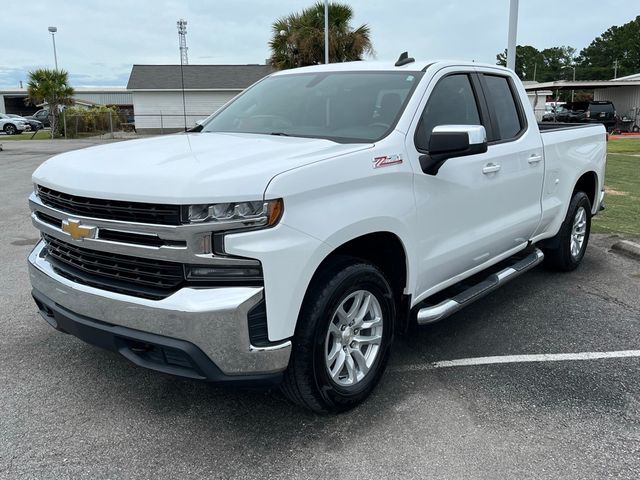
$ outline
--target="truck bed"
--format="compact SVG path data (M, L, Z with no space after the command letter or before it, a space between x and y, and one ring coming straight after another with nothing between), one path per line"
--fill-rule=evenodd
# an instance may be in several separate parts
M588 127L592 127L595 125L599 125L601 124L589 123L577 123L555 122L538 122L538 127L541 133L544 133L550 131L563 130L572 129L576 129Z

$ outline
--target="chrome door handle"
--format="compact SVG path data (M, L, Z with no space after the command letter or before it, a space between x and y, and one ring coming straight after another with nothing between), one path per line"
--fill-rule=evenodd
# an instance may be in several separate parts
M531 155L528 160L528 163L531 164L536 164L542 160L544 156L540 155Z
M489 163L484 166L482 170L483 174L487 174L497 172L501 169L501 165L497 164Z

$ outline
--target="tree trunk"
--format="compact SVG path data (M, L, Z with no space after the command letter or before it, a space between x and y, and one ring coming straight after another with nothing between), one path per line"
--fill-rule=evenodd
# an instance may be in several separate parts
M50 128L51 132L51 139L53 139L55 135L56 123L57 116L56 113L56 106L49 103Z

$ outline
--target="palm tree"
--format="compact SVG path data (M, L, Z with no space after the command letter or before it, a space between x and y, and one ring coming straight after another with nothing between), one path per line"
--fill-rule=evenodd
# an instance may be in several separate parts
M39 104L45 102L48 104L51 128L51 136L53 137L56 131L56 121L58 117L59 109L60 105L69 105L72 101L74 90L68 83L68 74L66 71L53 69L38 69L30 72L27 88L29 99L33 104Z
M271 59L272 65L279 69L284 69L324 63L324 5L321 1L299 13L294 13L276 20L272 26L272 37L269 43L272 52ZM332 2L329 6L329 62L339 62L361 60L364 54L374 54L369 27L365 24L355 29L350 26L350 22L353 16L353 10L349 5Z

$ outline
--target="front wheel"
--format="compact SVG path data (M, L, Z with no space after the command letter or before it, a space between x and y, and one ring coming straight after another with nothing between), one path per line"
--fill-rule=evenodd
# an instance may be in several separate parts
M545 255L545 264L552 269L563 271L571 271L577 268L581 262L585 254L589 238L591 225L591 203L588 197L584 192L579 191L574 193L568 209L567 214L558 234L549 243L550 247L540 246Z
M16 134L17 130L17 129L14 125L10 124L6 124L4 128L4 132L8 135L12 135Z
M337 413L351 409L366 399L377 384L386 366L393 337L393 328L395 317L395 307L392 289L382 272L375 265L350 257L337 257L329 262L311 284L299 317L291 360L282 387L283 393L293 402L319 413Z

